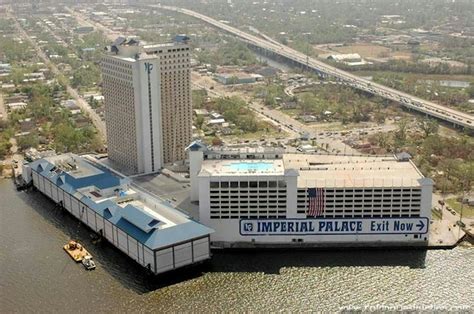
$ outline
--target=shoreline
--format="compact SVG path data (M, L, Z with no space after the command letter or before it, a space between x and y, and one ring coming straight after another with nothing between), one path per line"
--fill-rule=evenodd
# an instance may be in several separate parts
M290 249L294 251L333 251L356 250L451 250L459 246L464 246L471 247L474 242L474 238L471 234L464 232L463 236L454 243L450 244L436 245L427 243L427 245L402 245L395 243L391 244L380 244L375 242L371 243L319 243L321 244L307 243L304 245L294 245L290 246L286 244L278 245L267 245L263 244L259 245L239 245L239 243L220 246L212 245L211 241L211 252L234 251L246 251L258 249L264 251L277 251ZM10 179L15 187L18 188L16 179L13 175ZM6 180L9 178L0 178L0 180ZM89 227L83 224L82 225Z

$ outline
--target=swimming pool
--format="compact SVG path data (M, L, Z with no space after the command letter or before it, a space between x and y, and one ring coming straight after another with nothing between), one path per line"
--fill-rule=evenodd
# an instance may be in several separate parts
M248 171L267 171L272 169L273 167L273 162L235 162L228 165L226 166L230 168L230 170L237 171L243 171L241 172Z

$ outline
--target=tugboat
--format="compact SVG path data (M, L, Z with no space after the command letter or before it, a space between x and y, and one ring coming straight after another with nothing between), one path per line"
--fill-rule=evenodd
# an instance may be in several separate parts
M82 263L84 266L86 270L94 270L96 267L95 263L92 258L92 256L88 255L82 259Z

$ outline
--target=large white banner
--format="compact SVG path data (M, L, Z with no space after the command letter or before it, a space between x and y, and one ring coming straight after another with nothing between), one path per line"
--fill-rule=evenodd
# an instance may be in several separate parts
M244 236L275 235L352 235L357 234L361 235L380 234L424 234L428 232L429 219L425 217L419 217L415 218L396 218L344 219L321 218L309 219L244 219L240 220L240 234Z

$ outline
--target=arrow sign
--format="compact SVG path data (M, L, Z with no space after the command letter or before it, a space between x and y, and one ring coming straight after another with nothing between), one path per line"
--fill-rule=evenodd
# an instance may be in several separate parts
M419 231L421 231L424 227L425 226L422 220L419 220L419 223L415 226L419 228Z
M402 218L394 217L392 218L371 218L367 219L341 218L337 219L329 218L313 218L306 219L302 218L280 219L244 219L240 220L240 235L245 236L269 236L292 235L370 235L381 234L385 235L396 234L400 235L417 234L423 234L428 233L429 219L425 217Z

